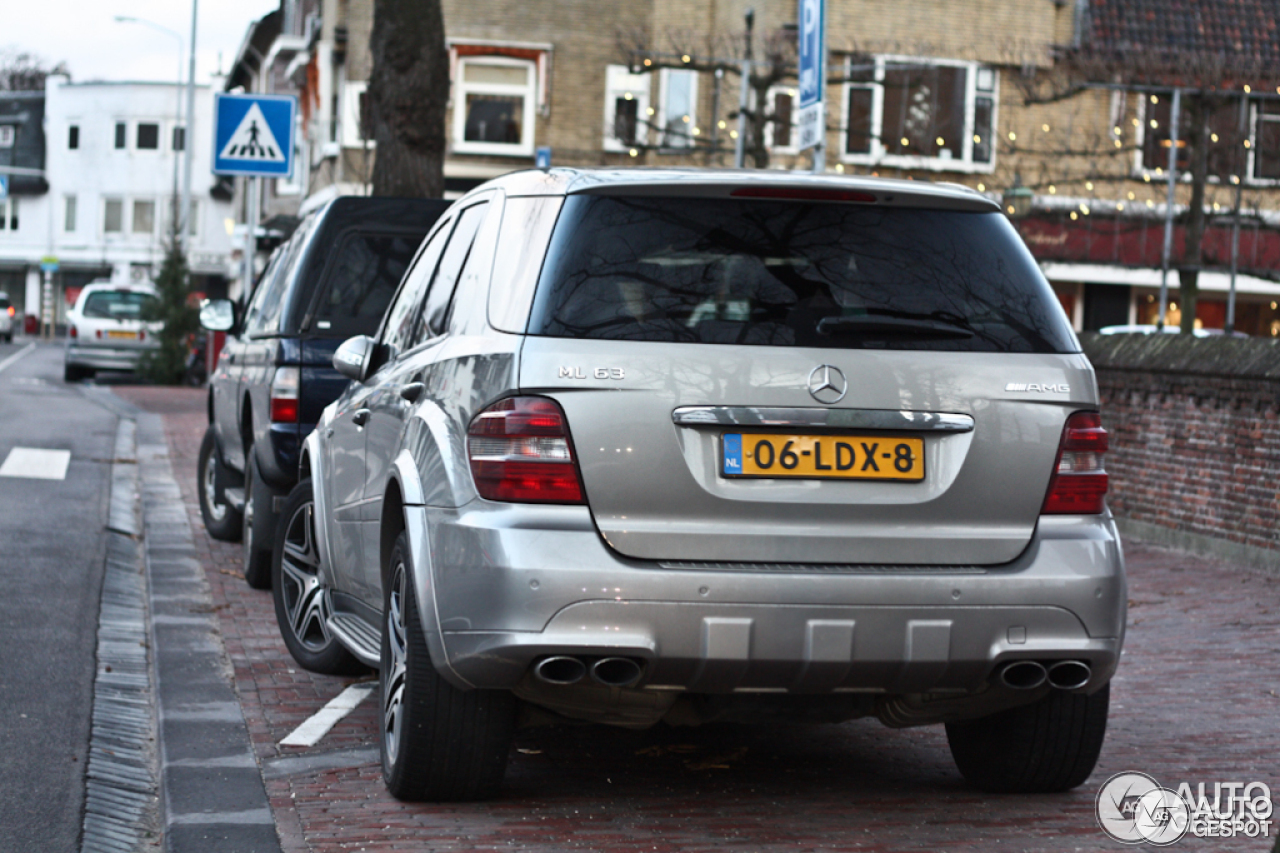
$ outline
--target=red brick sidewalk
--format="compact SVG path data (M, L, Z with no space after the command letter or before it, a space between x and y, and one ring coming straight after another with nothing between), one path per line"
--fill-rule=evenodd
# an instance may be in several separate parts
M1263 781L1280 796L1280 577L1132 543L1127 551L1132 602L1125 656L1113 686L1111 723L1100 766L1088 783L1069 795L1028 797L986 797L965 786L952 763L941 727L893 731L870 719L837 726L770 729L725 726L637 733L600 727L537 728L520 733L501 799L486 805L402 805L385 794L377 764L267 780L284 851L394 850L805 851L1042 851L1126 849L1106 839L1094 823L1093 804L1098 785L1114 772L1140 769L1170 788L1186 782ZM375 703L367 701L312 750L278 746L278 741L342 690L349 680L312 675L294 665L278 635L269 594L250 590L240 575L240 548L204 536L195 494L196 455L206 423L204 390L116 387L117 394L165 418L175 477L181 486L212 592L246 719L259 759L376 745ZM1270 851L1273 840L1187 838L1172 849Z

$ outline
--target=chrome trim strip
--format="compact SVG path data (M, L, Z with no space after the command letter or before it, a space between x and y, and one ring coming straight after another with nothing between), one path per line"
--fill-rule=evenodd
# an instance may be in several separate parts
M673 422L680 426L799 427L838 429L859 429L940 432L968 432L974 429L974 419L966 414L860 409L706 406L687 406L676 408L672 414Z

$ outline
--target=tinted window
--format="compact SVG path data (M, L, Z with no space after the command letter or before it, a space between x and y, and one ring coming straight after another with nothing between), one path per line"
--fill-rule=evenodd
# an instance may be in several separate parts
M480 203L466 209L461 215L456 228L446 248L438 271L429 291L424 311L425 326L433 335L443 332L445 319L459 278L488 204Z
M106 319L139 319L142 315L145 306L156 302L155 297L149 294L129 291L96 291L87 296L81 313L85 318Z
M8 309L11 305L10 300L6 297L0 295L0 309Z
M435 270L452 225L452 220L445 222L430 236L395 300L388 314L382 340L397 352L410 348L415 337L415 325L420 315L422 297Z
M311 330L320 336L347 338L355 335L375 333L402 277L420 242L418 238L401 235L354 234L345 240L331 266L324 291L319 297Z
M565 203L538 287L528 332L547 336L782 346L1044 352L1076 351L1074 338L1051 291L1019 237L1001 214L793 202L574 196Z
M246 322L246 332L251 336L260 336L278 333L280 316L289 286L297 273L298 262L315 223L313 217L297 229L287 244L279 250L280 254L274 264L274 268L266 271L253 298Z

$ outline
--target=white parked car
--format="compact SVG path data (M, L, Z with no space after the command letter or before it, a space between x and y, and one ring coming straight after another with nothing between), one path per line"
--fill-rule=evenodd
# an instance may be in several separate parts
M144 353L158 347L156 335L162 324L142 320L145 305L156 302L155 292L151 287L112 284L108 282L93 282L82 290L67 317L68 331L65 354L64 379L69 382L91 377L99 370L133 371Z

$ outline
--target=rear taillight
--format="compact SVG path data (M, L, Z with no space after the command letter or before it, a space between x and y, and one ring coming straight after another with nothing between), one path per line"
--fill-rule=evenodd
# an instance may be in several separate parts
M281 367L276 370L270 389L270 418L273 423L297 423L299 413L299 399L300 369L296 367Z
M96 331L95 329L95 338L100 339L103 337L101 329L97 329Z
M1043 514L1097 514L1103 511L1104 499L1108 486L1108 476L1103 467L1103 457L1108 448L1108 433L1102 428L1100 416L1097 412L1076 412L1068 418L1061 440L1056 469L1042 510Z
M10 317L14 317L15 315L15 308L11 305L7 310L7 312Z
M484 498L492 501L579 504L584 502L566 419L558 404L551 399L540 397L516 397L503 399L478 414L470 425L468 439L470 465L478 493Z
M139 330L139 340L143 342L146 338L146 333L145 329L141 329L143 330Z
M78 328L74 325L69 326L69 337L73 339L78 339Z

